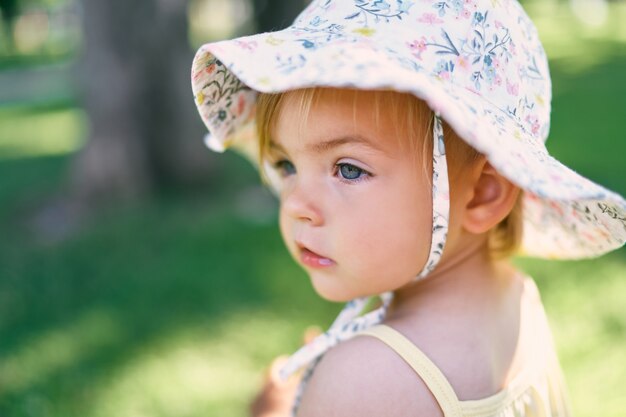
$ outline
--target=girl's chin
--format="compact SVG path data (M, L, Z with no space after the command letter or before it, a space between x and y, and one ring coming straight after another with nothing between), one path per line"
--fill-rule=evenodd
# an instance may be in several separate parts
M337 277L332 277L316 272L307 271L313 287L316 293L325 300L333 302L346 302L358 297L354 293L345 288L338 284Z
M325 274L318 271L307 271L313 287L316 293L322 298L331 302L347 302L357 298L369 295L364 293L355 291L353 288L348 288L342 285L341 284L341 278L336 275Z

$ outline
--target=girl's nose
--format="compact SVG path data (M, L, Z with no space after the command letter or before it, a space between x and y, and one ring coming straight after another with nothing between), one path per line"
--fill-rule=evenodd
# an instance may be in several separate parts
M301 183L296 182L289 189L285 190L281 198L281 204L283 212L293 219L307 222L314 226L319 226L323 224L323 219L319 205L319 198L315 197L319 195L319 190L317 190L310 184L307 186Z

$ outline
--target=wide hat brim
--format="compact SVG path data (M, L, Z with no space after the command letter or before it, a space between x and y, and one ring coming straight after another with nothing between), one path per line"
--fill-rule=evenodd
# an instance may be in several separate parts
M281 56L275 46L302 45L307 35L297 28L290 27L283 30L202 45L194 58L192 72L192 87L198 110L211 135L208 144L213 150L221 151L231 146L238 148L252 160L256 160L255 102L258 92L275 93L310 87L330 87L375 90L391 90L410 93L423 100L447 122L461 138L484 155L499 172L525 191L523 205L524 226L520 255L554 259L572 259L598 256L622 246L626 240L626 201L620 196L580 175L550 156L541 138L528 130L528 125L492 103L475 91L471 91L412 64L390 48L379 48L364 37L362 42L346 44L340 40L307 51L306 56L294 54ZM332 61L333 70L328 72L328 66Z

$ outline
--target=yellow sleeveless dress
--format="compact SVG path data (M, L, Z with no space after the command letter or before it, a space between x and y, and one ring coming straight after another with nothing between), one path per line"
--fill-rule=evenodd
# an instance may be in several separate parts
M405 360L424 382L435 397L445 417L571 417L563 375L555 351L544 310L540 305L538 310L524 317L523 329L533 342L532 353L533 362L526 365L523 371L516 376L505 388L493 395L477 400L459 400L447 379L438 367L418 348L402 334L393 328L383 324L374 326L357 334L376 337L386 344ZM531 286L536 288L533 281L527 278Z

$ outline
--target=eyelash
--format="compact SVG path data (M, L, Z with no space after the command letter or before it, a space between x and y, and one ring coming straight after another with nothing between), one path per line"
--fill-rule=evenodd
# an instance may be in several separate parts
M371 178L371 173L353 164L347 163L337 163L334 167L334 175L339 175L339 180L345 183L349 184L353 184L368 180ZM348 166L353 168L357 170L360 174L358 178L353 179L349 179L344 177L340 175L341 167ZM277 161L272 164L273 168L278 171L282 178L290 174L285 174L285 165L288 164L294 165L288 160L286 159L282 159Z

